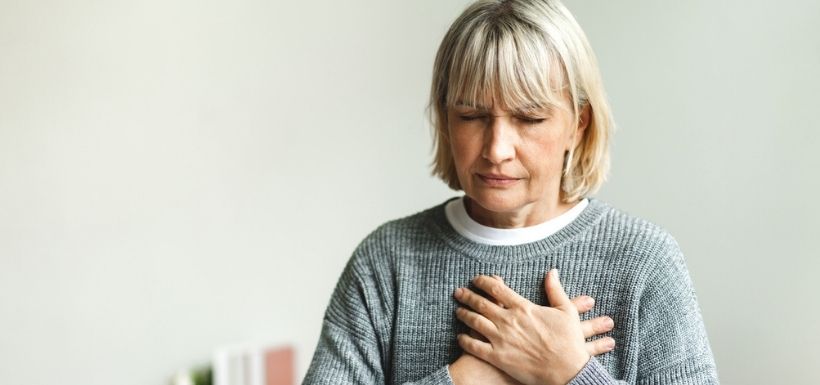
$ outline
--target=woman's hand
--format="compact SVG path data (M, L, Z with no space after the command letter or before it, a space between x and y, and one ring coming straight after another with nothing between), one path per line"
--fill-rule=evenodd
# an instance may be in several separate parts
M559 282L557 271L553 269L547 275L545 282L546 295L552 307L536 305L519 295L498 279L481 275L473 280L474 284L493 298L495 303L465 288L456 289L455 298L472 309L460 308L455 312L459 319L486 338L486 342L465 334L459 335L458 340L461 347L468 353L503 371L516 380L524 384L565 385L586 365L596 346L608 348L613 341L601 338L591 353L584 339L594 332L597 326L592 326L594 320L587 321L587 327L582 326L578 314L578 308L567 296Z
M466 352L449 367L451 377L456 385L482 384L487 385L508 385L520 383L496 367ZM584 335L587 338L608 332L614 327L613 321L608 317L604 316L581 322ZM614 340L610 337L604 337L585 344L588 353L593 357L610 351L614 346ZM591 310L596 302L592 297L583 295L571 299L579 314L583 314ZM471 330L471 335L480 340L487 340L475 330ZM503 282L499 276L492 276L495 278Z
M464 353L457 360L448 366L449 373L452 380L455 385L520 385L520 383L499 369L488 363L468 353Z

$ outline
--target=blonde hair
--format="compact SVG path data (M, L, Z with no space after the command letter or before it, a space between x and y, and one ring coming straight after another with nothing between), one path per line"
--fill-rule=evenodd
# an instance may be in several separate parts
M561 187L564 202L572 202L596 192L605 180L609 167L609 140L614 126L595 57L583 31L568 10L557 0L480 0L468 7L454 22L443 39L436 55L429 106L430 116L434 131L435 156L432 164L433 173L455 190L461 189L449 143L447 123L447 108L457 103L473 106L483 106L489 94L506 108L525 109L536 107L566 108L563 100L568 91L576 128L582 109L587 106L591 109L589 122L578 145L568 152Z

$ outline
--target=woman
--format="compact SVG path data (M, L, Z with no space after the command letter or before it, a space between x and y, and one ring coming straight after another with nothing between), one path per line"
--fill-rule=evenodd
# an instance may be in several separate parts
M590 196L602 183L608 167L608 144L612 123L595 60L586 38L570 13L557 0L487 0L474 3L455 21L441 43L435 63L430 105L436 131L434 173L465 196L379 227L358 246L342 275L326 312L322 333L304 384L519 384L718 384L716 370L694 293L680 250L672 237L659 227L623 213Z

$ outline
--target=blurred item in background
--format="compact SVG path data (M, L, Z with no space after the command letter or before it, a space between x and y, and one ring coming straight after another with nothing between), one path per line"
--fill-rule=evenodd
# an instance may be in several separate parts
M295 353L292 345L250 343L220 348L214 352L213 365L179 372L173 378L172 385L295 385Z

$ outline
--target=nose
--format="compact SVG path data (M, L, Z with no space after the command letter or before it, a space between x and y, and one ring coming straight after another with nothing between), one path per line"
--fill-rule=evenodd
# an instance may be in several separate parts
M493 164L500 164L515 157L515 128L511 126L505 116L494 116L489 118L488 126L485 132L486 134L482 156Z

